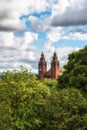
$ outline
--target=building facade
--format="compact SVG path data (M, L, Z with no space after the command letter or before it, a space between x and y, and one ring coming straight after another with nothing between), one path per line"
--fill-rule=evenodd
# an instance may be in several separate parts
M47 65L44 54L42 52L39 63L38 64L38 75L39 79L49 78L52 79L57 79L57 78L60 74L60 70L59 63L56 52L54 52L51 63L51 67L47 72Z

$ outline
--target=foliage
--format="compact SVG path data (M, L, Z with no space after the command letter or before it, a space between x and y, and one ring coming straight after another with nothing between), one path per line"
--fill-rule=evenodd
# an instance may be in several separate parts
M80 91L76 90L78 89L69 88L67 89L63 89L57 92L53 93L50 103L48 107L48 111L47 113L49 114L45 115L45 116L47 120L45 123L44 128L47 130L71 130L69 129L74 130L86 130L87 128L87 101L83 96Z
M86 130L87 128L87 100L82 93L78 89L74 88L67 88L59 90L56 87L56 81L47 80L41 81L38 80L36 76L32 74L26 69L22 67L21 68L18 72L17 70L4 72L0 83L0 130L71 130Z
M28 128L29 129L34 129L39 126L40 123L41 125L41 122L37 114L37 111L39 106L42 107L46 104L47 104L47 100L46 102L44 96L49 96L50 94L49 88L44 85L43 87L42 83L38 80L37 80L36 76L35 76L30 73L25 69L22 68L20 71L17 71L15 70L11 72L9 71L5 72L2 77L3 82L0 85L0 121L0 129L3 130L8 130L12 129L13 130L17 129L24 130Z
M59 77L58 82L58 87L61 88L74 87L79 89L85 93L87 93L87 45L85 48L80 50L77 52L73 52L73 53L69 55L68 60L68 61L67 65L64 66L65 70L65 71L62 76Z

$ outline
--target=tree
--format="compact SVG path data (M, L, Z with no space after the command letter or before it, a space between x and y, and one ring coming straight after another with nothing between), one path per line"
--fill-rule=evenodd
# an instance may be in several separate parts
M40 124L42 124L42 120L41 120L39 115L37 114L41 112L41 113L44 111L42 111L45 106L46 105L48 104L46 98L47 97L50 95L50 91L49 88L44 85L38 80L36 76L28 72L28 70L22 67L21 70L17 71L16 70L12 71L8 71L3 73L2 77L2 81L0 84L0 129L3 130L25 130L30 129L34 130L39 127ZM41 111L40 109L39 107L41 107Z
M68 61L67 65L64 66L65 70L65 71L62 76L61 75L58 79L58 84L59 88L75 87L81 90L85 93L87 93L87 46L77 52L73 52L73 53L69 55L68 60Z
M3 73L2 78L0 84L0 130L50 130L86 130L87 128L87 100L81 92L76 88L71 88L59 89L59 91L56 87L56 81L50 81L50 79L47 83L47 80L43 81L39 81L36 76L32 74L26 69L22 67L19 71L16 70L12 71L8 71Z
M54 91L51 93L51 97L49 97L49 101L47 105L44 106L44 110L43 108L41 108L38 110L42 109L42 112L38 111L41 119L42 120L42 124L40 126L38 130L68 130L86 130L87 128L87 100L81 93L78 89L74 88L69 88L67 89L63 89L58 91Z

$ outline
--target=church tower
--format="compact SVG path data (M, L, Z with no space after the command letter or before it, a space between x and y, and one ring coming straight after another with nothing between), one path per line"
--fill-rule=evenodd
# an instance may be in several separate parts
M42 52L38 66L38 75L40 79L41 79L45 78L47 70L47 66L43 52Z
M56 52L55 51L51 62L51 79L57 79L57 78L60 74L59 63Z

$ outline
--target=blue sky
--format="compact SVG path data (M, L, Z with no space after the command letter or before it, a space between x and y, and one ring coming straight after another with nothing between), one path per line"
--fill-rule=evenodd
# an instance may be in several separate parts
M37 73L38 73L38 63L40 56L41 52L43 51L46 57L46 59L48 63L48 68L49 70L51 60L52 58L53 52L56 51L60 62L60 66L66 65L67 61L68 54L74 51L77 51L87 45L87 14L86 16L87 8L87 0L14 0L1 0L0 3L0 72L2 72L5 70L17 69L22 65L27 68L32 70L32 72Z

